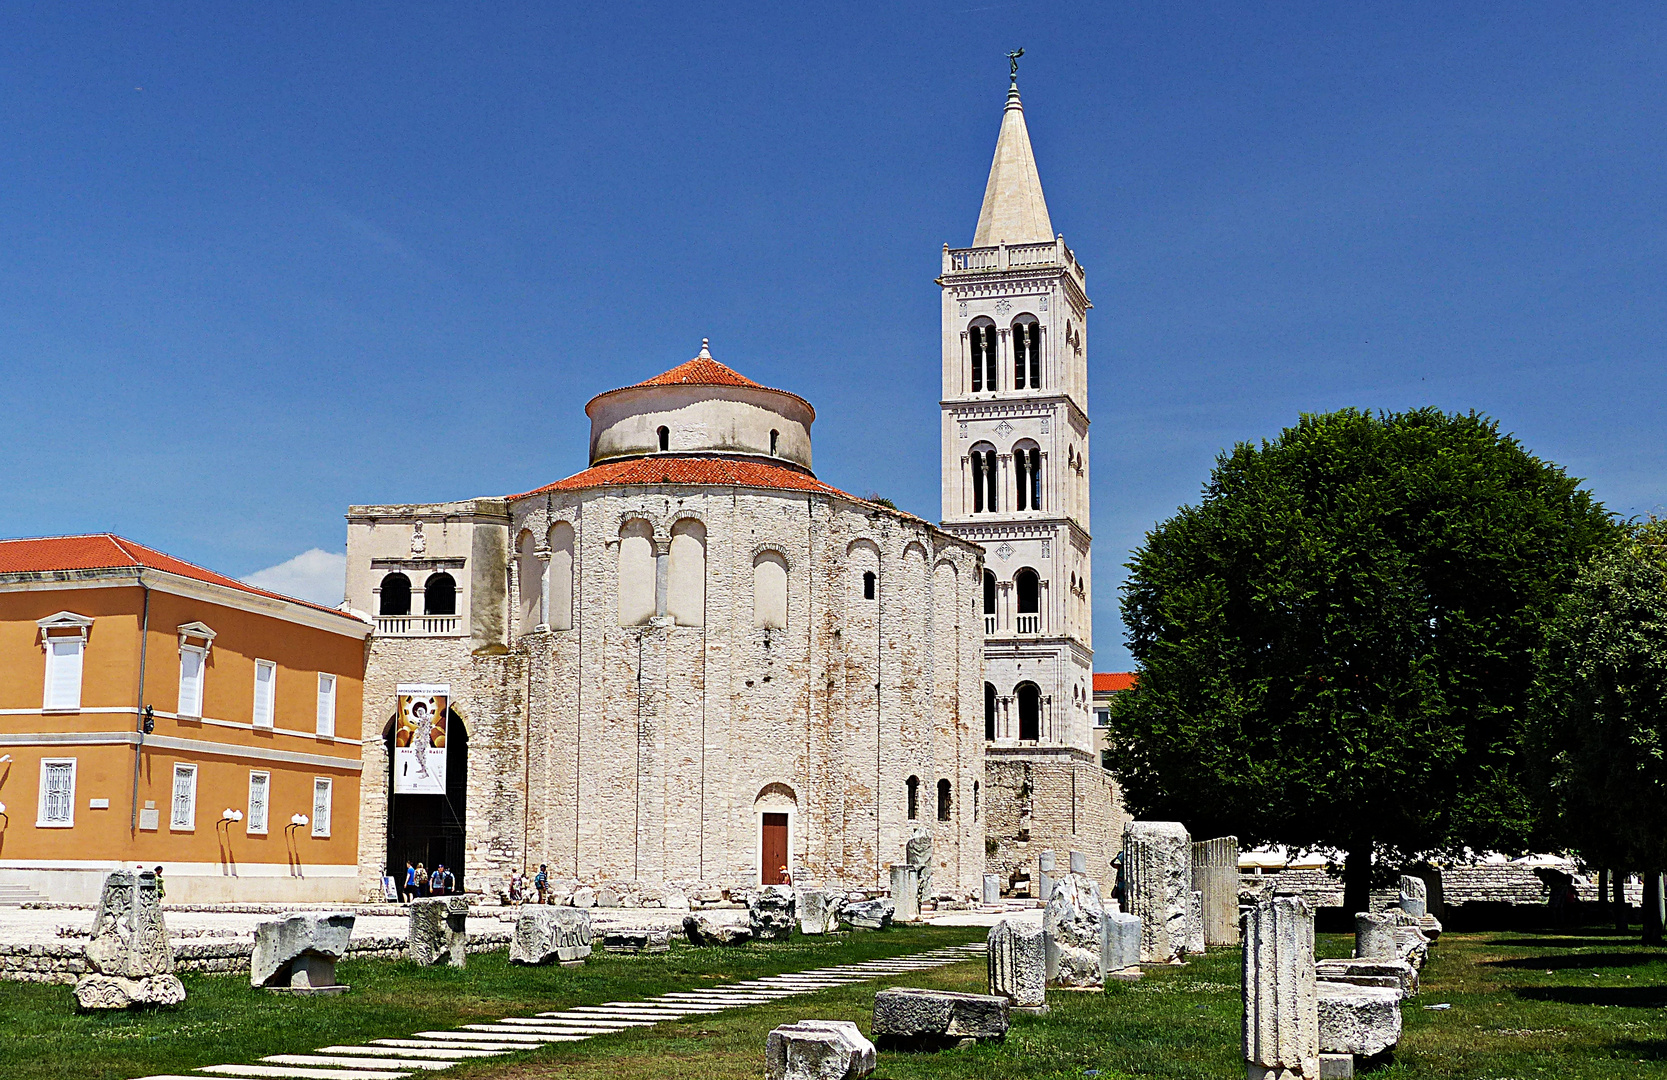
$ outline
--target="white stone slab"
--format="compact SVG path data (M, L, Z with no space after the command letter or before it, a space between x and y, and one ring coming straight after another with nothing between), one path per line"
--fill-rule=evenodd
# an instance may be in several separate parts
M604 1018L592 1014L551 1013L539 1014L542 1020L521 1020L517 1023L552 1025L570 1024L574 1026L591 1027L609 1030L619 1030L633 1027L652 1026L656 1021L636 1018Z
M541 1033L490 1025L466 1025L460 1029L452 1031L428 1031L414 1033L419 1037L444 1041L451 1040L490 1039L495 1042L521 1043L530 1046L556 1040L552 1037Z
M407 1071L369 1070L349 1070L290 1066L234 1065L218 1065L201 1068L195 1071L228 1076L252 1078L286 1078L290 1080L399 1080L412 1074Z
M379 1058L360 1058L351 1056L316 1054L280 1054L262 1057L261 1061L279 1065L320 1066L330 1066L353 1069L386 1069L390 1070L407 1069L442 1070L450 1068L456 1062L409 1059L398 1059L386 1056Z
M438 1049L417 1040L386 1040L383 1045L350 1046L340 1045L321 1047L314 1053L372 1057L394 1057L457 1061L470 1058L495 1056L502 1051L467 1049ZM396 1051L393 1046L402 1043L406 1045Z
M561 1028L511 1028L499 1025L479 1024L461 1025L460 1030L467 1032L485 1032L496 1038L512 1041L545 1042L568 1041L586 1036L571 1033Z
M408 1048L433 1048L449 1052L467 1052L472 1055L478 1052L484 1056L495 1056L510 1052L517 1052L530 1049L525 1045L460 1038L458 1039L442 1039L394 1038L370 1040L372 1046Z

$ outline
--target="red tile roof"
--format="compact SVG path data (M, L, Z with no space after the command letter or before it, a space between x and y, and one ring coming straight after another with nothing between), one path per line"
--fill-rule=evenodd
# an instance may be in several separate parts
M1093 693L1112 693L1131 689L1136 685L1138 678L1138 673L1132 672L1121 672L1117 673L1093 673Z
M147 568L323 611L357 622L355 617L332 608L257 588L115 535L99 534L0 540L0 574L38 574L68 571L131 568Z
M659 375L634 385L638 386L687 385L720 385L764 388L760 384L741 375L725 365L708 357L697 357Z
M811 492L863 501L797 470L764 462L690 456L639 458L600 464L568 478L509 498L514 499L545 493L607 486L672 484L706 486L728 486Z

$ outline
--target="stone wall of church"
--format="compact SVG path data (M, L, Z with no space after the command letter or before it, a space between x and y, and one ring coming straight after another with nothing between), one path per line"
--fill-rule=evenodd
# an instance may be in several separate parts
M1103 895L1109 897L1116 876L1110 862L1121 852L1123 827L1131 818L1123 807L1120 792L1093 756L1068 748L1026 748L1022 751L989 750L985 760L987 803L986 873L998 875L1005 893L1016 874L1028 875L1033 896L1038 872L1037 856L1044 850L1055 851L1059 876L1068 869L1068 852L1079 851L1087 856L1089 873L1100 885Z

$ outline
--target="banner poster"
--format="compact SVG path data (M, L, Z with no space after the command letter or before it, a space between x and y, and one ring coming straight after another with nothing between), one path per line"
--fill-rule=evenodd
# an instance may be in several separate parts
M449 684L401 684L396 686L397 710L394 738L394 793L399 794L446 794L446 749Z

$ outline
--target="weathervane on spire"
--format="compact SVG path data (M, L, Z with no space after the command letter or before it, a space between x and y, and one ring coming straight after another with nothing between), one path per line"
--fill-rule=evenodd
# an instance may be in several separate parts
M1012 86L1016 86L1018 66L1018 59L1024 55L1024 50L1022 47L1017 50L1006 54L1010 62L1010 78Z

